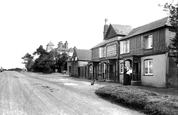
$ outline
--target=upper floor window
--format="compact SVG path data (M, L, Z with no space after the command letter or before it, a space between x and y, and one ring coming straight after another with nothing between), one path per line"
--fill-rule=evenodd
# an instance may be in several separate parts
M151 59L147 60L144 60L144 74L147 75L153 75L153 60Z
M120 44L120 54L129 53L130 51L130 44L129 40L125 40L127 41L121 41Z
M107 57L106 56L106 47L100 47L99 50L99 58Z
M149 36L144 36L144 39L145 49L149 49L153 48L153 35L147 35Z

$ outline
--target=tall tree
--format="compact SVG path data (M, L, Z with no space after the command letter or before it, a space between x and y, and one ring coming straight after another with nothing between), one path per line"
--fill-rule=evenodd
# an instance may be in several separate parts
M31 54L27 53L26 53L24 57L23 55L22 59L25 61L21 63L25 64L26 69L29 71L31 71L32 70L33 62L34 64L33 60L33 56Z
M176 35L175 36L172 40L171 38L171 42L169 46L169 53L171 57L172 57L174 61L177 65L178 67L178 4L173 5L173 4L166 3L164 6L164 10L168 12L169 14L170 24L174 27Z

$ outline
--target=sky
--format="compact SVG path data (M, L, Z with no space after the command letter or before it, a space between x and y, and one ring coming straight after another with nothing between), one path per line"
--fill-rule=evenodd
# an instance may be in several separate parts
M6 68L6 69L19 67L22 68L25 66L20 62L24 62L21 58L27 53L32 54L41 44L46 50L46 46L50 41L57 47L58 42L62 41L63 42L68 41L70 47L76 47L79 49L90 49L99 43L103 41L103 27L105 23L104 20L108 19L107 24L113 24L130 25L134 28L151 22L162 18L168 15L163 10L163 8L157 5L159 4L164 5L166 2L171 3L178 3L178 0L0 0L0 67Z

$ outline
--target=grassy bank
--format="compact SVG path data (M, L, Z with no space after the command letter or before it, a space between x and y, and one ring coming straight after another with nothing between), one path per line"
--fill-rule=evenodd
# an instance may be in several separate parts
M105 86L95 91L96 94L107 99L109 99L114 102L123 104L130 107L142 110L146 113L152 115L178 115L178 97L169 95L157 94L159 93L148 91L143 89L139 89L129 86Z

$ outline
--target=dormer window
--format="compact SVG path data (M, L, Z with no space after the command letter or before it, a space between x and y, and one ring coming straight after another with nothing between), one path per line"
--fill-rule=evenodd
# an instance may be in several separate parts
M144 39L145 49L149 49L153 48L153 35L146 35L148 36L144 36Z

